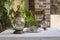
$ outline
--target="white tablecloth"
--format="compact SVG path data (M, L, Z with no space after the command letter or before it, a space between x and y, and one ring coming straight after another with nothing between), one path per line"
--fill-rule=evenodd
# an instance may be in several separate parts
M37 33L30 33L18 34L13 34L14 30L11 30L9 29L1 33L0 34L0 40L60 40L60 30L55 29L51 28L49 29L48 29L45 31L44 31Z

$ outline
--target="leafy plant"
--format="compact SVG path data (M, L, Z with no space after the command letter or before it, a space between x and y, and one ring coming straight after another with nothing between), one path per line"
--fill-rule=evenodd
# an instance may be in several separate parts
M10 16L11 17L9 13L10 12L12 8L10 10L10 8L12 5L14 0L9 1L11 0L0 0L0 22L1 26L0 24L1 27L0 28L2 28L2 31L8 28L12 27L11 22ZM11 13L11 15L12 15L12 14Z
M24 11L24 12L20 14L24 17L25 21L25 27L30 27L34 25L35 25L35 21L34 17L32 13L32 11Z

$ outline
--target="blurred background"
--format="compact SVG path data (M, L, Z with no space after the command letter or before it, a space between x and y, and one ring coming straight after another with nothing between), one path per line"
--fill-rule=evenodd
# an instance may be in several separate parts
M15 17L17 9L20 13L20 15L22 15L24 17L25 21L25 27L30 27L34 25L39 25L41 28L43 24L44 27L53 27L59 28L59 23L60 25L59 19L60 21L59 16L60 12L60 8L59 4L60 6L60 1L58 0L0 0L0 32L1 32L7 29L12 28L13 28L12 23L12 22ZM56 23L58 22L58 24ZM58 17L57 18L57 16L58 16ZM55 19L56 19L56 20L55 21ZM57 22L56 21L57 19ZM50 22L51 22L51 23L50 24ZM56 27L56 26L57 26L58 27Z

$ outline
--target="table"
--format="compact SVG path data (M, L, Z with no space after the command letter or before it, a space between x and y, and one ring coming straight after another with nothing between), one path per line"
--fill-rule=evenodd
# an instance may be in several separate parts
M0 40L60 40L60 30L52 28L49 29L45 30L47 31L43 31L38 33L30 33L18 34L13 34L14 30L10 30L10 29L3 31L5 32L0 33Z

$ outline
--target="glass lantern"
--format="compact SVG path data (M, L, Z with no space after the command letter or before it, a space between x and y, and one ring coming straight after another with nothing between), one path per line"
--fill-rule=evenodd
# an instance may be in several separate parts
M16 31L14 33L18 34L19 33L23 33L23 29L25 24L24 18L21 16L19 11L16 11L16 15L14 19L13 20L13 29Z

